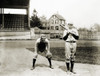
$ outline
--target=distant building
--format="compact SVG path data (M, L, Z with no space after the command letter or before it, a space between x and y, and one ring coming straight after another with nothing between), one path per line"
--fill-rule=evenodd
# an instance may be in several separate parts
M49 19L48 21L45 16L40 17L40 19L42 23L42 24L45 29L40 29L42 30L35 28L35 33L37 36L37 38L39 34L43 34L43 33L47 35L48 38L61 38L63 34L63 30L65 30L59 25L63 24L67 24L65 22L65 20L61 15L57 14L53 14Z
M48 25L50 32L50 37L53 38L61 38L63 34L63 30L65 30L59 25L64 24L66 24L65 20L61 15L57 14L54 14L49 18L48 23L49 21Z
M51 30L62 30L62 27L59 25L64 24L65 24L65 20L62 16L58 14L56 14L52 15L49 19L49 26Z

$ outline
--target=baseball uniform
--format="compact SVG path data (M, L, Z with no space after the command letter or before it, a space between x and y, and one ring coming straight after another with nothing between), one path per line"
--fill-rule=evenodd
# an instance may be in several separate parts
M74 64L75 58L76 49L77 45L76 42L79 38L79 36L78 32L76 28L71 25L73 24L70 24L69 27L69 29L64 31L63 38L65 41L65 56L66 58L65 62L66 60L67 71L69 71L73 73L73 74L77 73L73 71ZM72 27L73 27L73 28L72 29ZM70 66L70 64L71 64L71 65Z

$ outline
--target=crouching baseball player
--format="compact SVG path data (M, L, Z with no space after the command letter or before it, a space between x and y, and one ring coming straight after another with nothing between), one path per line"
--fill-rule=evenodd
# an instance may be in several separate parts
M35 53L34 51L35 54L33 58L33 65L31 70L33 70L35 67L35 63L39 52L40 53L46 53L46 58L47 58L49 62L49 66L52 70L53 69L51 61L52 55L50 51L50 45L49 41L43 33L41 36L41 37L36 40L35 47Z
M74 27L72 23L69 23L68 26L68 30L65 30L63 34L63 38L65 41L65 51L66 63L67 71L69 71L75 74L74 70L73 72L75 58L76 49L77 45L76 42L79 38L78 32L76 28Z

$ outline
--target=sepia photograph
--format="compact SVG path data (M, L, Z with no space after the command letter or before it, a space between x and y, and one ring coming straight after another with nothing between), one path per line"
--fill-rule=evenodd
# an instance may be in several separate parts
M100 1L98 0L1 0L0 3L0 76L99 76L100 74Z

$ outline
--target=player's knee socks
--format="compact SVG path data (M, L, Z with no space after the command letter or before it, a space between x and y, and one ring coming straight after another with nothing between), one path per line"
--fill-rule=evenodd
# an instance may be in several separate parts
M69 63L66 63L67 71L69 71Z
M50 67L52 66L51 59L52 58L48 58L49 63Z
M71 61L71 72L73 72L74 65L74 61Z
M36 59L33 59L33 67L35 67L35 65Z

